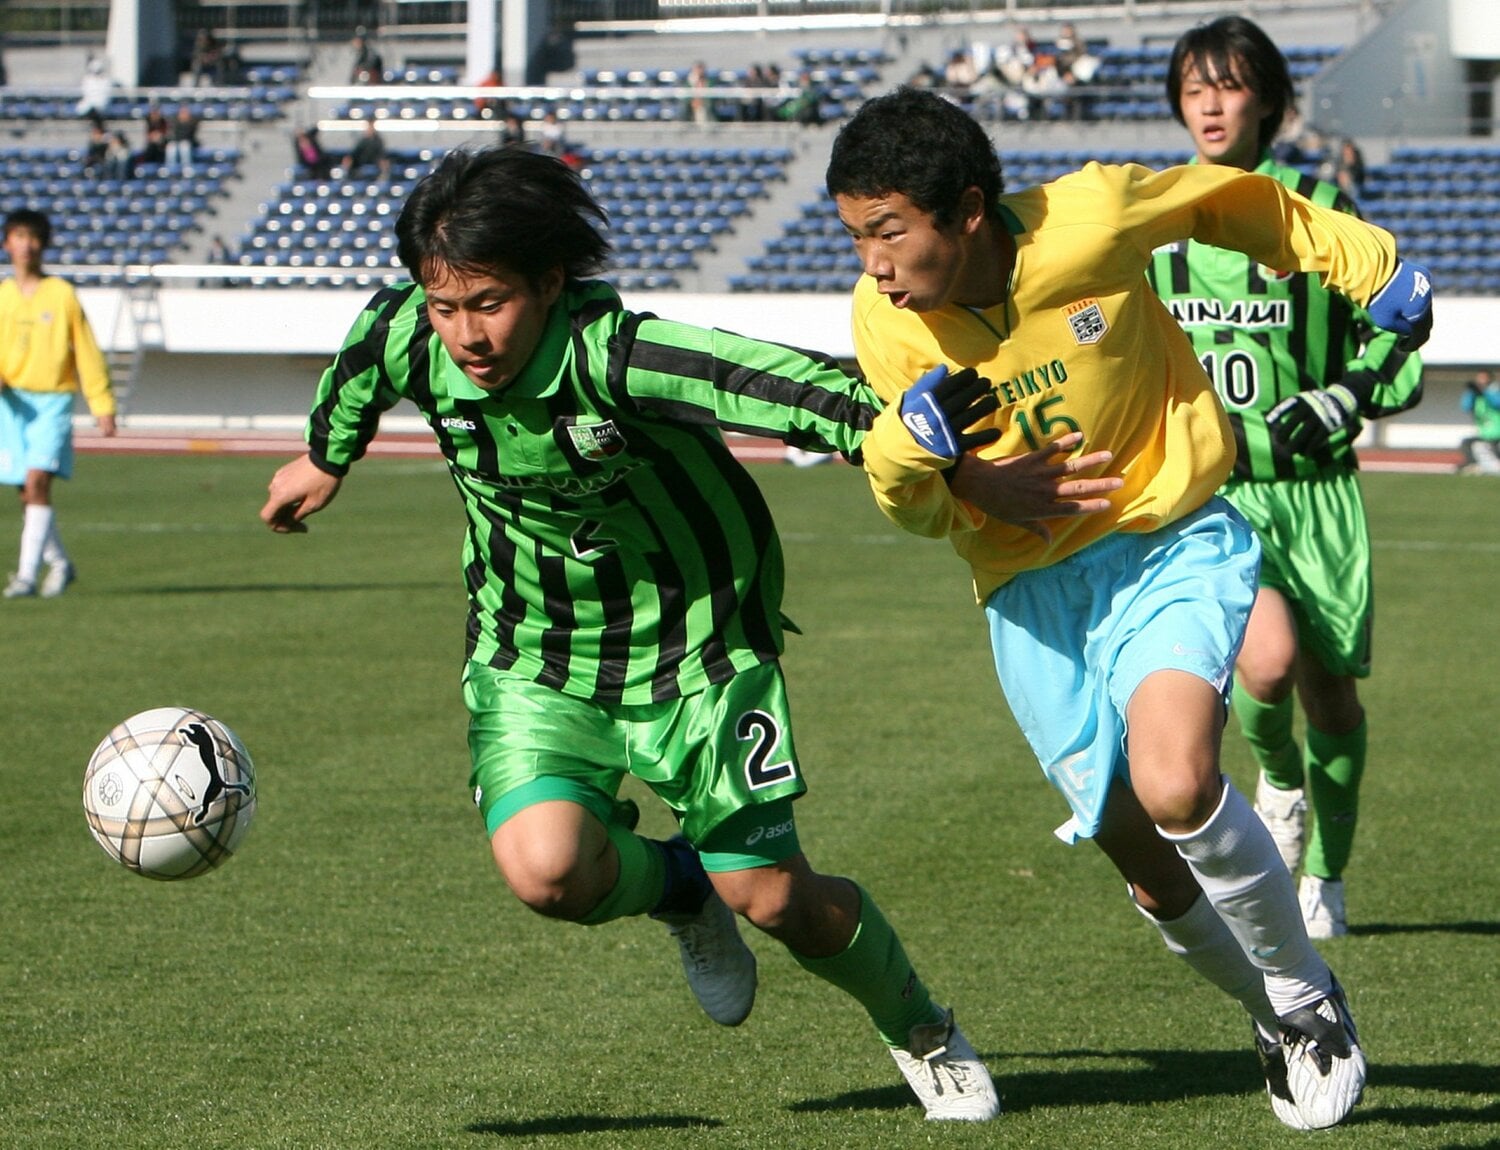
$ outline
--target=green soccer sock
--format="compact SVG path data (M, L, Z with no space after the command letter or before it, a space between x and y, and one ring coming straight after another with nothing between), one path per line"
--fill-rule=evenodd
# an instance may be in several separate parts
M807 971L851 995L866 1009L885 1043L893 1047L906 1047L912 1027L937 1021L943 1014L932 1002L928 989L911 966L901 942L869 894L860 887L861 915L854 936L844 951L831 957L809 958L792 951L792 957Z
M1313 815L1304 866L1308 874L1325 879L1339 880L1350 857L1357 823L1358 793L1367 755L1368 724L1363 721L1353 731L1339 735L1330 735L1309 726L1306 739L1306 769Z
M1259 768L1273 787L1284 790L1292 790L1304 786L1302 759L1293 737L1293 701L1290 695L1277 703L1264 703L1250 695L1236 679L1233 687L1232 698L1233 708Z
M607 832L619 855L619 875L614 886L594 908L578 921L585 925L596 925L624 917L643 914L653 909L663 896L666 884L666 859L661 845L638 835L618 824L608 826Z

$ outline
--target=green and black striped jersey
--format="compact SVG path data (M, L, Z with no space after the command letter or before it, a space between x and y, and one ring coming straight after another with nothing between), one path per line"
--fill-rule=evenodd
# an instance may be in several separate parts
M321 380L307 431L312 461L339 476L366 451L382 413L403 397L416 404L436 436L463 501L468 522L462 558L469 603L467 656L582 698L632 705L689 695L781 654L783 559L770 511L746 470L731 455L720 428L767 436L801 447L856 455L879 404L867 386L818 354L627 311L608 284L570 283L552 310L537 348L521 375L498 392L486 392L465 377L430 326L423 289L411 283L384 289L369 302Z
M1343 443L1310 456L1293 456L1271 440L1264 417L1281 400L1297 392L1343 384L1357 397L1361 419L1376 419L1408 409L1420 401L1423 369L1418 355L1399 350L1396 335L1374 328L1366 311L1338 292L1325 288L1313 273L1280 274L1242 254L1189 240L1157 249L1147 271L1152 286L1187 334L1228 413L1238 448L1234 475L1239 480L1268 481L1314 475L1329 467L1352 469L1358 466L1353 447ZM1273 177L1317 205L1358 214L1353 202L1335 186L1278 164L1267 155L1255 171Z

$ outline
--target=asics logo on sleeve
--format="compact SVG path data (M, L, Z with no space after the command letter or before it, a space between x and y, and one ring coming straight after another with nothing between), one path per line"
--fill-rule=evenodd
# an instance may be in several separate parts
M792 832L794 825L794 820L787 820L783 823L767 827L757 827L746 837L744 845L748 847L753 846L764 839L768 841L782 837Z
M441 426L446 429L458 429L470 431L477 430L477 425L474 421L458 417L443 417L440 422Z

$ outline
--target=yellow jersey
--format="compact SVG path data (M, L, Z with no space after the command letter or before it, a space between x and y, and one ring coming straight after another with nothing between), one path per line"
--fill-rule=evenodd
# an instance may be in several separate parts
M107 366L72 285L59 277L45 276L30 296L24 295L10 278L0 284L0 383L25 391L52 393L81 390L94 417L115 414L116 408Z
M1146 282L1145 271L1155 248L1188 239L1243 252L1277 271L1320 272L1324 282L1363 304L1385 284L1396 267L1395 244L1389 233L1341 212L1318 208L1269 177L1225 167L1188 165L1165 170L1092 164L1053 183L1001 196L999 212L1017 247L1005 301L983 310L953 304L922 314L896 308L880 295L873 279L862 276L853 293L853 339L860 367L886 406L864 442L865 464L877 502L890 519L909 531L931 537L947 536L971 567L979 600L1019 572L1048 567L1114 531L1151 532L1202 505L1230 475L1236 450L1225 413L1188 340ZM996 426L1001 438L976 452L983 459L1023 454L1076 430L1085 434L1079 453L1107 449L1114 454L1106 473L1125 479L1106 513L1049 519L1050 543L1030 530L993 519L951 495L939 469L949 463L922 450L900 422L897 399L912 382L938 364L973 368L990 379L1000 409L977 427Z

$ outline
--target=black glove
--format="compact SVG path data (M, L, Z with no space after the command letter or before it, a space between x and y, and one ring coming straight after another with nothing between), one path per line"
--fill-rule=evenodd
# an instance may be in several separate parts
M1352 442L1358 435L1362 425L1355 396L1346 386L1335 384L1327 389L1302 391L1281 401L1266 416L1267 427L1273 439L1295 454L1306 455L1316 453L1326 448L1338 448Z

